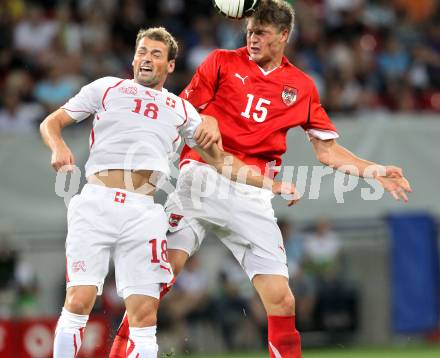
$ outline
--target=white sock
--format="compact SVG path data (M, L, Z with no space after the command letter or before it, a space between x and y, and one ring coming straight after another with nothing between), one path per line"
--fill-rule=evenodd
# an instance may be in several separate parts
M58 321L57 326L55 331L54 348L53 358L75 358L77 355L80 349L82 341L84 329L89 317L88 315L80 315L72 313L64 308Z
M127 346L127 358L133 358L137 357L142 358L157 358L158 346L156 340L156 326L151 327L145 327L141 328L129 327L129 343Z

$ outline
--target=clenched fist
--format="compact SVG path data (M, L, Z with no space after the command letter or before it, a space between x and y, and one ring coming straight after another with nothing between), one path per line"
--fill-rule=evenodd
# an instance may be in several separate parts
M61 144L52 151L51 164L55 171L59 171L60 170L64 171L69 172L73 171L73 167L75 163L75 159L70 149L64 144Z

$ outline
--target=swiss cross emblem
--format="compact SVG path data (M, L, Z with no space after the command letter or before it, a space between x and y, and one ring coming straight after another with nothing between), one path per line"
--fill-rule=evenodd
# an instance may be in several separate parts
M287 106L291 106L296 102L298 90L295 88L285 85L281 95L281 97L283 101Z
M77 261L72 263L72 270L75 274L76 273L80 271L86 272L86 266L85 261L80 260L82 261Z
M172 213L169 218L169 226L173 228L177 227L179 223L183 217L183 215L180 215Z
M116 192L114 201L120 203L124 203L126 198L126 194L121 192Z
M170 108L175 108L176 104L176 101L173 99L169 97L168 97L166 101L167 106L172 107Z

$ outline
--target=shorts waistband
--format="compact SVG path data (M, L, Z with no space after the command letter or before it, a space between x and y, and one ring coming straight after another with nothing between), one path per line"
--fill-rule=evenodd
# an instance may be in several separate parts
M81 194L96 196L100 196L111 200L117 203L139 203L154 204L154 200L153 196L136 193L129 191L125 189L115 188L111 188L99 185L86 183L81 192Z

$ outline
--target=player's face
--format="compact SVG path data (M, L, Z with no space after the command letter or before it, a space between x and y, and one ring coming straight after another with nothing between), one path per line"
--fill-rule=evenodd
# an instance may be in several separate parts
M263 67L267 64L276 61L280 61L283 55L285 46L288 38L288 31L279 31L276 26L257 23L251 18L250 18L247 25L247 47L250 57L259 65Z
M165 82L168 75L174 71L175 65L175 61L173 60L168 61L168 48L165 43L144 37L140 40L136 50L132 64L133 68L135 82L154 89L161 90Z

